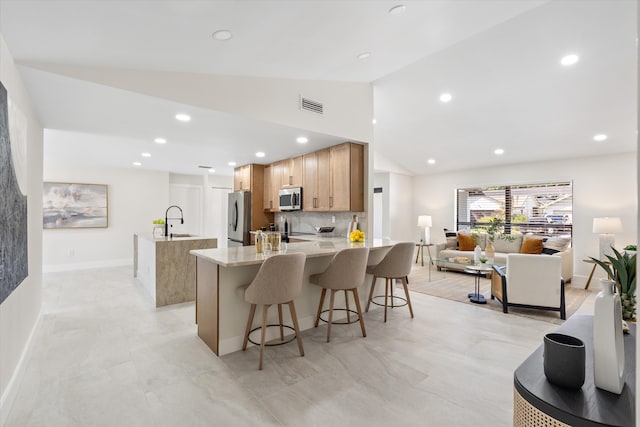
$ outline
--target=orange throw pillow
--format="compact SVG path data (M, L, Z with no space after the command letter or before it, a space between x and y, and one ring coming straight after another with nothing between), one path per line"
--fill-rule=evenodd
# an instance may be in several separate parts
M541 254L543 247L543 243L542 239L532 238L528 238L523 241L521 248L520 253L525 254Z
M462 251L473 251L476 245L476 243L472 237L471 235L460 233L458 233L459 250Z

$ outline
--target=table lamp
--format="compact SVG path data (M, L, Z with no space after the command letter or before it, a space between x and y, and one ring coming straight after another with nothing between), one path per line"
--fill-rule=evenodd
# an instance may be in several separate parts
M424 244L430 244L430 229L432 225L432 220L431 216L427 215L420 215L418 218L418 227L424 227Z
M618 233L622 231L621 221L619 217L602 217L602 218L593 218L593 233L599 234L599 260L607 260L606 255L610 255L613 256L613 252L611 248L615 243L615 233Z

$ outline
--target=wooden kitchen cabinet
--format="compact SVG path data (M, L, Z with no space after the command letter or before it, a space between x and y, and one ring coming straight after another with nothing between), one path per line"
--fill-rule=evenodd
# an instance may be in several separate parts
M250 164L235 168L234 173L234 191L247 191L251 192L251 229L256 230L262 227L267 227L273 222L274 218L273 214L265 211L263 207L264 203L264 184L265 166L258 164Z
M303 210L312 211L328 211L330 207L329 203L330 189L329 191L330 175L330 149L326 149L303 155L303 182L302 186L303 190Z
M234 169L234 191L251 191L251 164L238 167Z
M288 159L284 160L280 163L282 164L281 177L282 177L281 184L282 187L301 187L303 179L302 178L302 174L303 156L298 156Z
M364 211L364 148L361 144L346 143L330 148L330 163L331 167L330 180L330 185L329 206L332 211Z
M364 211L364 148L361 144L346 143L309 154L303 156L303 210L314 211Z
M274 202L272 188L272 165L265 165L264 170L264 175L263 208L264 210L271 211Z

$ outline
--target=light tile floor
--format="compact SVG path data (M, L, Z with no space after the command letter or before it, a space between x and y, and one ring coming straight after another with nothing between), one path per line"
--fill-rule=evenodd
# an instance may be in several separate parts
M192 302L156 309L138 281L132 278L130 267L45 274L42 317L34 338L32 358L27 362L26 373L8 418L8 426L293 426L507 426L512 424L512 378L514 369L541 343L544 334L557 328L552 324L416 293L412 294L416 317L412 321L406 308L394 309L385 325L382 320L382 308L376 306L365 317L368 336L361 338L358 325L332 327L332 342L326 344L326 325L303 333L305 357L298 357L296 343L266 349L264 371L257 371L257 347L217 358L197 336ZM592 297L584 305L589 313Z

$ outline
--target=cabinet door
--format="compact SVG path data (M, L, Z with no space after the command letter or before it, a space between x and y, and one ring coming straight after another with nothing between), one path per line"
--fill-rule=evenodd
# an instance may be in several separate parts
M241 167L241 182L240 184L241 190L246 191L251 191L251 165L245 165Z
M300 156L289 159L288 181L288 185L295 187L299 187L302 186L302 168L303 160L302 156Z
M330 160L331 158L329 149L316 151L317 161L317 176L316 180L317 186L317 195L316 210L321 211L328 211L330 208L330 177L331 173Z
M279 191L281 187L282 180L283 166L283 161L272 163L272 185L271 192L273 199L273 203L272 212L280 212L279 201Z
M302 156L303 171L302 176L302 183L303 193L302 197L303 203L303 210L308 211L315 210L317 195L317 158L316 153L310 153Z
M234 172L233 191L240 191L241 189L242 174L242 170L241 167L235 167Z
M330 148L331 159L331 174L329 206L331 210L338 211L350 211L350 197L351 193L350 182L350 144L344 144Z
M274 200L273 201L272 182L272 165L266 165L264 169L263 202L263 209L269 211L273 208L273 204Z

